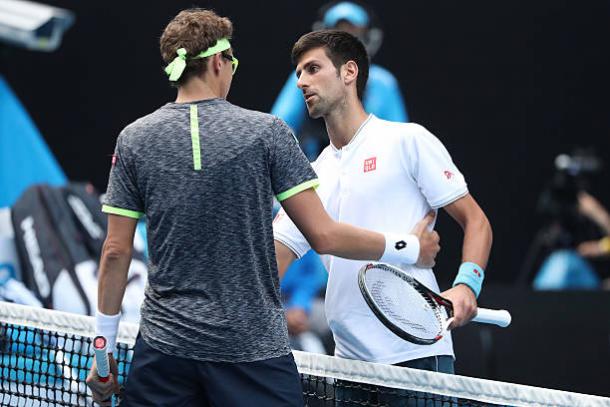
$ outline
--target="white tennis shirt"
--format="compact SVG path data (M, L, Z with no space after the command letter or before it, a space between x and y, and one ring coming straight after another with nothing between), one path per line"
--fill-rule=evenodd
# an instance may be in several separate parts
M313 164L320 181L317 193L329 214L334 220L385 233L409 233L431 208L438 209L469 193L464 178L452 161L450 155L439 140L423 127L416 124L384 121L370 114L348 145L339 150L332 145L327 146ZM365 262L324 255L322 259L329 273L325 304L326 315L336 343L335 355L339 357L391 364L434 355L453 355L451 336L447 335L434 345L416 345L399 338L382 324L369 309L359 290L357 279L358 271ZM282 209L274 220L274 238L289 247L299 259L310 249L310 245ZM439 293L438 284L432 270L397 264L429 288Z

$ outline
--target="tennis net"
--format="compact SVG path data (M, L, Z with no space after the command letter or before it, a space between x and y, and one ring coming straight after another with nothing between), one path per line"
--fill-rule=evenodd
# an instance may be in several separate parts
M610 398L568 392L466 377L455 375L449 375L294 351L294 355L302 380L304 404L309 407L352 406L404 406L431 407L444 406L610 406ZM93 402L85 384L85 379L92 361L92 339L94 335L94 319L90 317L0 302L0 406L92 406ZM121 324L118 337L119 383L125 384L138 328L135 324Z

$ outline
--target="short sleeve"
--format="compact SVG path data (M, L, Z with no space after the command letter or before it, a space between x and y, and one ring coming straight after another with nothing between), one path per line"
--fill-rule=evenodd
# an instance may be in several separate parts
M276 118L273 127L273 145L271 146L270 165L272 187L278 201L282 201L291 197L309 188L316 188L319 184L316 174L299 146L297 141L290 129L284 122Z
M113 214L138 219L144 216L144 210L143 201L138 189L136 175L135 160L130 151L125 145L124 135L122 132L117 141L112 161L107 190L103 203L102 211L109 214Z
M286 213L282 207L277 214L273 222L274 239L280 242L286 246L295 254L297 258L302 258L311 248L308 242Z
M415 180L420 190L425 197L428 203L434 210L447 205L462 197L468 193L467 185L463 176L452 160L444 145L432 134L423 127L418 125L410 125L417 126L417 131L406 139L406 146L409 171Z

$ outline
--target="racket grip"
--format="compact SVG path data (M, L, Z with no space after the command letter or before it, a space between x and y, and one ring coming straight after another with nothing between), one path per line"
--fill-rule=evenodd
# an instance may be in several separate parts
M96 336L93 342L93 346L96 363L97 372L101 382L107 382L109 379L110 371L107 342L106 338L103 336ZM114 396L110 396L111 403L111 407L116 407L116 400Z
M510 313L506 310L495 310L483 308L478 308L477 315L473 319L473 321L481 323L493 324L502 327L507 327L511 322L512 318Z
M102 336L97 336L94 340L94 346L93 346L95 357L97 370L100 381L105 382L109 379L110 369L109 364L109 360L107 350L107 343L106 339Z

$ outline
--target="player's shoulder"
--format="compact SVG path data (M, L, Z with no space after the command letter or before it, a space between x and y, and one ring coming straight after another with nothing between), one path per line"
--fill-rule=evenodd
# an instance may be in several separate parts
M285 121L277 116L269 113L248 109L234 105L232 105L235 109L236 116L243 118L246 122L250 122L254 126L260 129L261 128L268 129L274 132L288 132L292 133L292 131Z
M123 128L119 136L123 142L123 143L132 144L139 142L143 138L150 137L155 131L167 125L169 121L166 112L164 112L164 107L161 107L156 110L135 120Z
M375 82L379 84L389 85L396 85L398 81L394 75L390 71L385 68L375 64L372 64L369 69L369 81Z
M384 120L375 116L372 121L373 127L376 133L380 132L384 133L384 137L390 137L402 139L407 138L407 139L412 138L423 137L430 133L425 127L419 124L411 122L406 123Z
M294 138L293 132L286 122L280 118L272 114L242 107L226 102L228 106L223 112L225 125L230 125L244 130L241 137L251 139L261 139L271 140L276 137L282 139L289 136Z
M324 168L325 163L330 162L328 161L332 159L334 152L334 151L331 145L329 144L322 150L318 156L311 164L313 168L316 172L318 172Z
M267 122L272 122L274 119L276 117L268 113L263 112L256 110L250 109L230 103L231 102L226 102L227 107L231 115L237 115L237 117L241 117L252 118L260 121Z

